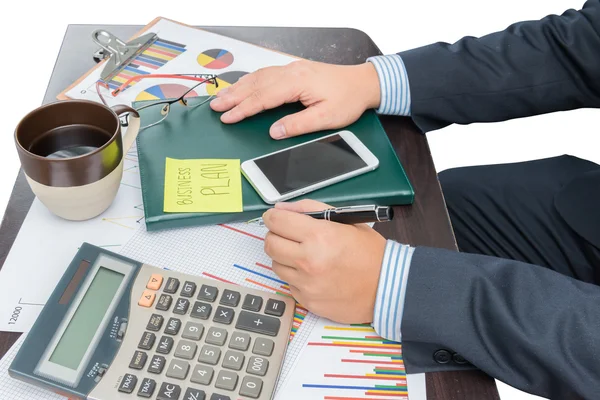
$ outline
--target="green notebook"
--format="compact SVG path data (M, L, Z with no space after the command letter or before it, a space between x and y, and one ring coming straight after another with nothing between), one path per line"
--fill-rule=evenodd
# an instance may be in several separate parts
M167 119L159 124L142 130L138 135L137 144L146 227L148 231L183 227L246 221L262 215L271 206L265 202L242 175L243 212L233 213L164 213L165 161L167 157L178 159L202 159L206 158L229 159L240 159L240 162L341 130L325 131L276 141L269 136L269 127L284 115L299 111L304 107L300 104L290 104L266 111L236 124L223 124L219 119L221 114L213 111L208 104L191 109L177 103L172 105ZM358 121L344 129L352 131L379 159L380 165L376 170L290 200L295 201L304 198L310 198L335 206L367 204L388 205L405 205L413 203L414 191L375 113L369 109ZM159 107L151 107L141 111L142 124L153 117L148 113L159 112ZM140 101L133 106L140 106Z

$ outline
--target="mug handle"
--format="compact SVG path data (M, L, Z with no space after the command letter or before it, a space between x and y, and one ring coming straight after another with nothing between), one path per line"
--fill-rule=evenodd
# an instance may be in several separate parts
M140 126L140 116L138 112L134 109L128 106L124 105L115 105L110 108L119 116L125 113L130 113L128 127L126 133L123 138L123 149L124 153L127 153L134 142L139 132Z

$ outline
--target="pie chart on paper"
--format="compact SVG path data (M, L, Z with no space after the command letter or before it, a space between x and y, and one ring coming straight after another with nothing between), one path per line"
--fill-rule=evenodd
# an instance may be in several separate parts
M241 77L247 74L247 72L239 71L229 71L231 72L226 72L217 76L216 80L217 80L218 87L214 84L210 82L206 83L207 87L206 89L209 95L215 95L221 90L232 85L238 81Z
M233 63L234 59L233 54L226 50L222 49L211 49L200 53L197 59L198 63L202 66L209 69L220 69L225 68L229 66Z
M161 100L168 99L173 99L178 98L184 93L189 90L189 87L179 84L161 84L150 87L139 93L136 97L135 101ZM195 91L191 91L186 97L193 97L198 96Z

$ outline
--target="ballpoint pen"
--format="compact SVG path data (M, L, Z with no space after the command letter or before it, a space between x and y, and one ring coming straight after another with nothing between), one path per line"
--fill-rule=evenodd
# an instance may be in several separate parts
M359 206L353 206L332 208L321 211L311 212L306 212L301 214L310 216L316 219L322 219L345 224L353 224L391 221L393 218L393 207L370 205L361 205ZM264 226L263 219L260 217L247 221L248 224L253 224L261 226Z

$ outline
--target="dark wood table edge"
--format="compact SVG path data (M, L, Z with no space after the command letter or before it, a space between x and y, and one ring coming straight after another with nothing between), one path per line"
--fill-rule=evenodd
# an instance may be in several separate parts
M0 227L0 269L2 268L33 202L34 196L25 179L23 171L19 168ZM448 383L464 380L473 385L487 385L488 396L477 398L483 400L487 399L494 400L500 400L494 381L492 379L490 384L482 381L489 377L480 371L455 371L451 372L436 372L426 373L427 400L458 400L466 397L454 397L460 395L460 390L449 393ZM321 27L237 26L203 26L202 29L218 31L224 29L237 29L241 28L255 30L272 28L277 29L312 29L338 31L347 30L358 32L366 37L377 51L379 55L383 54L379 48L367 33L361 30L349 27ZM395 139L391 136L389 126L398 124L400 120L405 124L413 125L410 134L422 135L409 118L397 117L379 116L389 137L393 144ZM14 332L0 332L0 355L4 355L22 334ZM90 26L101 25L106 28L124 26L120 24L69 24L66 28L48 83L53 79L58 61L58 54L63 51L69 28L73 26ZM385 224L376 224L375 229L388 238L398 240L397 235L391 232ZM404 215L411 206L394 206L396 215ZM432 162L430 148L426 137L424 141L429 158ZM450 249L457 250L457 248L453 232L450 228L453 244ZM47 96L51 85L48 85L45 92L44 100ZM446 211L447 223L451 223ZM439 188L439 192L443 199L441 188ZM403 157L399 157L404 166ZM464 389L463 385L459 385Z

